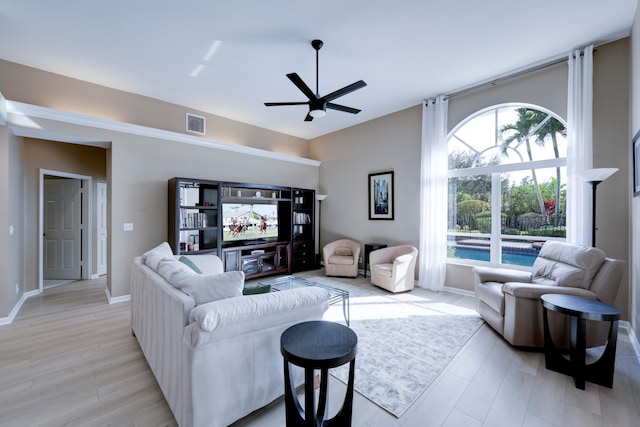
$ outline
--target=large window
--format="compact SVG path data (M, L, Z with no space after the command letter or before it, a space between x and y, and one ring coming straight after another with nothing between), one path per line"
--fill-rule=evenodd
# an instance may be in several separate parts
M528 267L532 265L544 241L551 239L564 239L566 235L566 159L567 153L566 126L563 120L554 114L534 106L508 104L483 110L469 117L451 132L448 139L448 257L471 263L486 262Z

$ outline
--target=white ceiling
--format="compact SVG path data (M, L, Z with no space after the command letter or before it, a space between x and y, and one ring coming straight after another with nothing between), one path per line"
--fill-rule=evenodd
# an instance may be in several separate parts
M0 58L102 85L140 94L303 138L310 139L419 104L425 98L448 93L523 67L561 56L575 48L612 41L629 35L638 0L539 0L526 2L510 0L404 0L400 1L380 0L108 0L0 0ZM325 117L306 122L307 106L265 107L263 102L306 101L305 97L284 75L295 71L315 91L315 52L309 43L316 38L325 41L320 53L320 92L321 96L361 79L369 85L334 102L363 110L357 115L330 110ZM204 58L215 40L222 43L209 61ZM204 66L196 77L190 76L197 66Z

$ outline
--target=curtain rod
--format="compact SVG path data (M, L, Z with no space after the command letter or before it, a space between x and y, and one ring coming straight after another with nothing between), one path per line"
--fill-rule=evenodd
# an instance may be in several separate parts
M574 55L572 50L572 52L554 60L544 63L504 76L495 78L489 81L483 82L467 88L456 91L447 95L446 98L451 98L488 86L495 86L499 83L515 78L534 72L568 61L569 55ZM580 50L580 56L584 55L582 50ZM595 54L596 49L592 50Z

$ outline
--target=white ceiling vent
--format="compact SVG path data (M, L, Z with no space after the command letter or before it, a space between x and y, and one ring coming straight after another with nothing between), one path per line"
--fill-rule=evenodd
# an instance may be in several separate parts
M206 118L188 113L186 115L186 128L187 132L197 133L205 136L206 130L206 124L205 119Z

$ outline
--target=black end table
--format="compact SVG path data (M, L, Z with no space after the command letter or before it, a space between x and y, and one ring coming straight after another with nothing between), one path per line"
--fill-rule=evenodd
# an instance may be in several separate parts
M595 300L571 295L557 294L546 294L541 296L543 311L545 354L546 369L573 376L576 388L584 390L586 381L612 388L614 372L618 322L621 314L619 309L611 305ZM586 365L586 320L611 322L606 347L600 358L594 363ZM570 316L570 360L566 359L556 347L553 342L549 328L548 313L547 309Z
M386 248L387 246L386 244L376 243L366 243L364 246L364 256L363 260L364 264L363 263L364 271L364 276L366 279L367 275L367 267L369 263L369 257L371 252L378 249Z
M284 367L286 426L291 427L343 427L351 425L354 388L355 360L357 349L357 335L352 330L345 326L337 323L324 321L311 321L298 324L286 329L281 337L281 352L284 358ZM342 365L350 361L349 376L345 398L342 407L332 419L325 420L327 409L328 370ZM291 363L305 369L305 410L302 409L297 397L294 383L291 374ZM321 371L319 396L317 412L314 397L314 376L316 368Z

